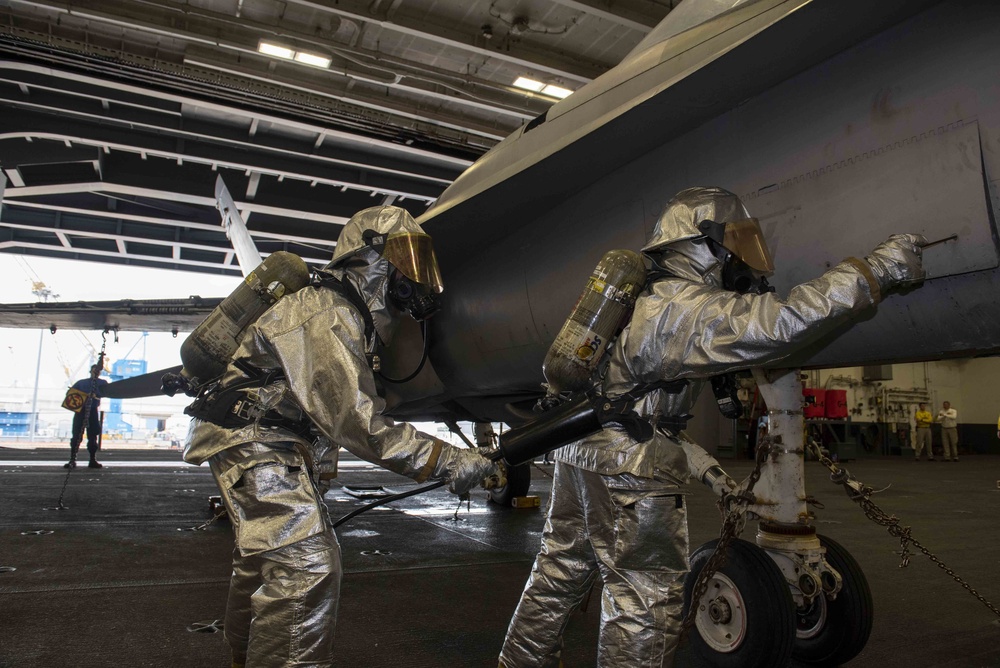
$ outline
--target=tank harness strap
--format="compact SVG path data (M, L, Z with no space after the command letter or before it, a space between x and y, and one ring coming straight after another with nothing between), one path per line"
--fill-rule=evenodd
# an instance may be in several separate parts
M641 442L649 441L657 427L676 433L686 428L687 421L693 416L688 415L660 417L655 419L640 416L635 409L635 405L649 393L658 390L673 394L683 391L689 384L689 380L675 380L671 381L658 381L639 385L617 399L611 399L597 394L591 401L600 424L617 423L635 440Z
M670 394L677 394L684 390L690 383L686 378L679 380L661 380L648 383L640 384L624 395L634 401L638 401L648 394L654 391L661 390Z
M661 390L669 394L678 394L688 387L690 381L686 379L667 381L663 380L643 385L637 388L645 395L657 390ZM664 429L671 434L675 435L684 430L693 416L688 414L671 416L660 416L655 419L654 428Z
M221 388L219 381L207 384L192 404L185 409L184 413L225 428L236 429L252 424L258 424L265 427L280 427L301 436L307 436L311 428L311 421L304 417L299 420L292 419L272 410L266 410L243 393L243 390L262 387L284 379L285 375L282 369L263 370L252 365L244 358L233 360L233 365L247 375L246 379Z

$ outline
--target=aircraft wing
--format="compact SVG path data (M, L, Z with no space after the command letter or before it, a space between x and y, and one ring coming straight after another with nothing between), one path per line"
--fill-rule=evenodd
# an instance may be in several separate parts
M74 329L93 330L114 329L120 331L171 332L192 331L223 299L192 296L184 299L163 299L61 302L45 303L0 304L0 327L43 329Z
M169 373L175 374L180 372L182 365L158 370L141 375L127 378L111 383L104 387L101 394L103 398L129 399L162 395L162 377Z

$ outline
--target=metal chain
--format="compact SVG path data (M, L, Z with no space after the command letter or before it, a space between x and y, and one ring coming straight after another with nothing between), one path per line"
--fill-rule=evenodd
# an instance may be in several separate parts
M551 479L554 479L554 476L539 466L536 462L532 461L532 466L539 471L545 476Z
M926 556L936 565L950 575L954 580L1000 618L1000 610L983 596L911 535L911 526L901 526L901 520L893 515L887 514L871 500L871 496L875 493L874 489L858 481L847 471L822 454L820 447L813 439L809 439L808 445L817 457L820 463L830 470L832 482L843 486L849 498L858 503L866 516L880 526L884 526L890 535L899 538L901 549L901 559L900 568L908 567L911 554L909 547L911 544Z
M176 529L179 531L201 531L205 530L215 522L227 514L226 508L223 508L211 518L199 525L191 527Z
M54 510L64 510L69 508L63 504L64 497L71 474L75 467L75 464L68 467L67 472L57 503ZM90 408L93 397L89 396L83 407L84 415L82 421L79 435L82 443L83 435L88 427ZM102 334L102 346L99 354L97 363L103 365L107 342L107 335L110 329L106 327ZM100 372L99 370L97 375L92 375L91 389L90 394L92 395L96 388L96 381ZM117 328L115 331L115 340L117 343ZM73 457L72 451L70 456Z
M458 502L452 521L459 522L460 520L459 514L462 508L463 502L466 504L467 512L471 512L471 493L467 492L458 496Z
M227 511L224 507L211 518L207 521L202 524L195 527L195 530L205 530L215 522L221 518L227 515Z
M59 511L68 509L68 507L63 504L63 500L70 476L75 467L70 466L67 470L67 473L59 496L57 504L55 507L47 508L45 509L59 510Z
M769 437L764 437L757 447L755 466L748 478L746 488L736 493L719 498L718 506L723 516L723 523L718 542L713 552L701 570L692 592L690 608L682 623L681 636L682 640L690 628L694 625L700 602L707 591L711 579L725 563L728 547L732 540L739 537L745 527L747 507L755 501L752 491L761 476L761 468L771 449L771 441Z

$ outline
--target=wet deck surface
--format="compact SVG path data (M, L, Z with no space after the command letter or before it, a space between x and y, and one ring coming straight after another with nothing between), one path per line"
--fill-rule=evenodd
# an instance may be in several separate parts
M104 469L77 468L68 478L62 511L54 510L66 477L63 450L0 450L0 566L17 568L0 574L0 667L181 666L200 668L229 666L222 634L188 632L189 626L223 617L232 545L229 525L221 521L201 531L186 531L210 518L206 499L217 492L207 468L183 465L177 452L113 450L103 453ZM542 511L514 510L487 505L481 491L455 517L455 499L441 489L362 515L339 529L345 568L337 640L338 668L493 666L510 616L536 552L548 496L547 478L536 468L531 491L542 498ZM875 598L876 620L871 640L851 668L1000 667L1000 625L992 613L922 555L916 553L908 569L899 569L899 542L866 518L815 462L807 463L808 491L827 506L817 512L819 530L847 547L866 571ZM900 457L847 463L853 474L877 489L893 483L876 501L913 527L913 535L996 605L1000 600L1000 456L966 456L960 463L918 463ZM588 611L575 615L566 634L566 668L594 665L598 609L593 603ZM692 546L716 537L720 523L709 491L691 485L689 500ZM346 456L339 481L342 485L383 485L399 492L413 487L410 481ZM336 487L326 497L335 519L363 503ZM750 462L723 462L736 477L750 473ZM681 650L677 666L698 666L689 652Z

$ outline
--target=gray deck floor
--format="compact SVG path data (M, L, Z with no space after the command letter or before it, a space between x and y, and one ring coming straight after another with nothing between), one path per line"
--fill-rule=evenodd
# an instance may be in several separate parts
M181 666L200 668L229 666L222 634L188 632L189 625L223 617L232 542L228 524L217 523L202 531L183 531L208 519L207 497L216 492L208 470L182 465L177 452L107 451L104 470L76 469L69 478L63 511L43 510L56 505L65 477L62 451L0 449L0 565L17 568L0 574L0 667ZM488 507L481 492L455 517L456 502L446 492L437 491L359 516L339 531L346 571L337 636L338 668L493 666L506 627L537 548L544 512ZM818 529L846 546L865 569L875 597L876 619L871 641L851 668L1000 667L1000 624L992 613L919 553L907 569L899 569L898 542L863 515L816 463L808 463L808 491L826 504L818 513ZM913 535L995 604L1000 604L1000 457L967 456L959 463L914 463L908 459L872 459L846 465L858 478L877 488L893 485L876 500L913 528ZM594 665L598 606L576 615L567 633L566 668ZM691 485L689 503L693 546L716 537L720 522L709 491ZM383 484L398 491L412 487L412 482L346 457L341 484ZM327 497L334 518L341 516L361 503L335 487ZM536 469L531 491L548 501L547 479ZM748 474L750 463L724 462L736 477ZM682 649L677 666L697 666L691 655Z

